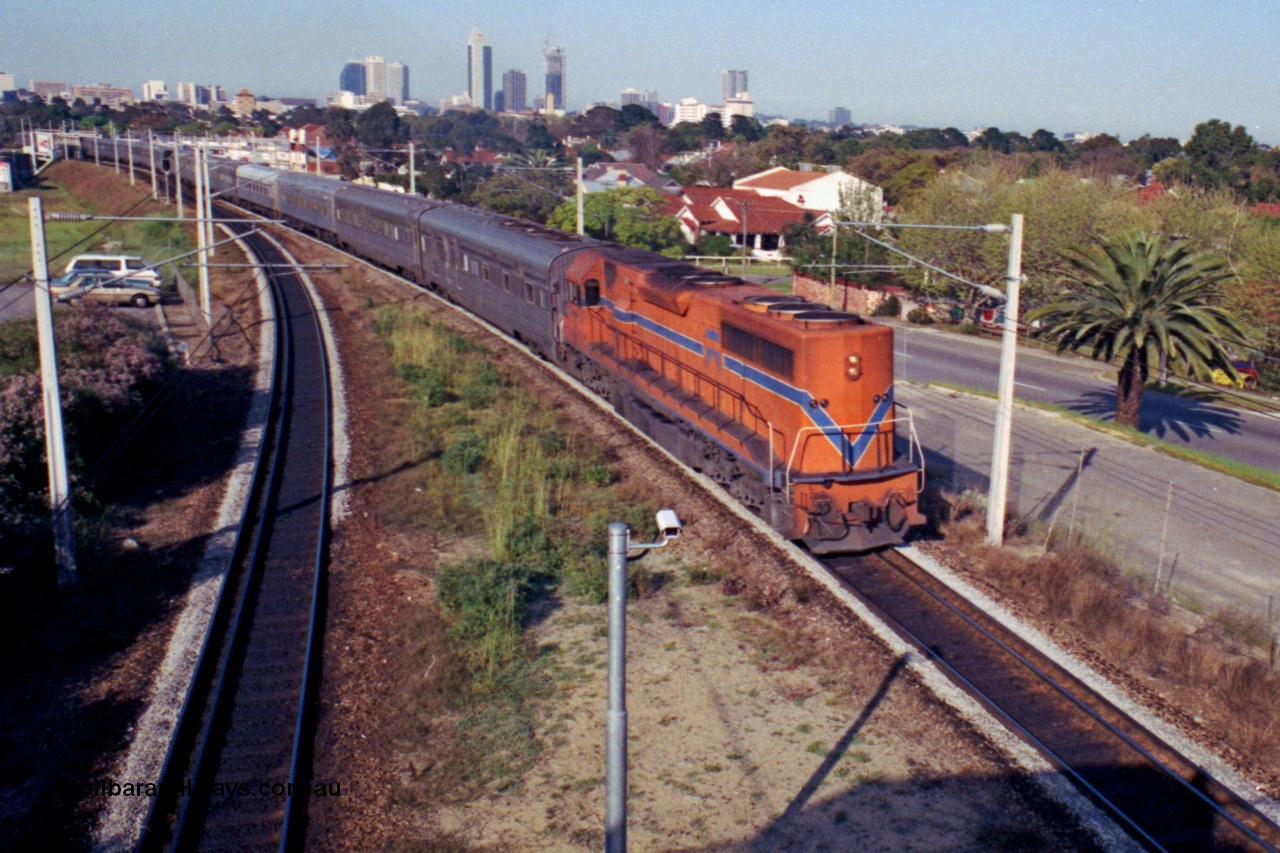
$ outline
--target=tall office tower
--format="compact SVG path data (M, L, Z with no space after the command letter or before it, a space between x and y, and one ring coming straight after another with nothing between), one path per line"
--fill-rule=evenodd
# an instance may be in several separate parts
M498 90L494 95L493 99L495 112L501 113L506 111L506 107L505 90Z
M0 72L0 93L11 91L16 91L16 76L12 73Z
M363 60L351 60L344 65L340 73L339 82L339 90L362 96L366 94L366 69Z
M749 91L748 84L748 72L744 70L724 70L722 74L722 102L736 97L740 93Z
M47 102L54 97L63 96L71 91L65 81L44 81L32 79L30 82L30 90Z
M403 105L409 98L409 67L398 61L389 63L386 68L386 96L392 103Z
M829 110L829 123L837 128L850 124L852 116L849 109L842 107L837 107Z
M565 110L565 53L563 47L552 45L547 40L544 44L546 100L545 105L547 112Z
M478 27L473 27L467 42L468 76L468 93L473 106L489 110L493 110L492 47Z
M640 105L643 101L643 96L641 92L633 88L628 88L621 91L620 96L620 106L635 105Z
M228 100L225 88L223 86L216 85L208 87L210 100L205 102L226 103Z
M505 112L519 113L527 109L527 79L525 74L517 69L511 69L502 76Z
M365 96L373 102L386 99L388 95L386 65L384 58L380 56L366 56L364 61L365 71Z

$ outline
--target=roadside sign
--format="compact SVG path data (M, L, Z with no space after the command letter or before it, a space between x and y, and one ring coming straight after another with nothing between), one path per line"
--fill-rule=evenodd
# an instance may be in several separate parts
M35 145L36 153L37 157L50 158L54 157L54 134L51 132L35 132Z
M6 161L0 161L0 192L12 192L14 188L12 181L12 175L10 163Z

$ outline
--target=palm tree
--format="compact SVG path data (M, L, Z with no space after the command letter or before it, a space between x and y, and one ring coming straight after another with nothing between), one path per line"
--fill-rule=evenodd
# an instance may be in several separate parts
M1120 360L1115 422L1137 429L1143 390L1153 365L1182 367L1191 375L1206 378L1216 367L1234 376L1230 355L1221 341L1221 336L1244 337L1234 318L1214 303L1218 283L1230 275L1222 257L1192 250L1185 242L1172 242L1161 235L1133 231L1112 239L1097 237L1101 254L1074 245L1063 257L1070 266L1069 283L1054 302L1028 313L1027 321L1041 320L1041 336L1057 343L1058 353L1090 346L1093 359Z

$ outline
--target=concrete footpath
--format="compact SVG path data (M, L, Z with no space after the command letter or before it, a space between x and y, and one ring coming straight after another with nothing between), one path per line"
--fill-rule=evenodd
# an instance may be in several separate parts
M1275 596L1280 615L1280 493L1254 486L1087 427L1052 413L1020 406L1015 408L1009 510L1047 526L1057 517L1057 530L1066 531L1072 524L1121 563L1125 571L1152 590L1165 536L1161 588L1176 598L1214 610L1229 604L1265 618L1270 594ZM925 454L929 481L953 492L988 491L995 409L993 399L898 381L897 400L909 408Z

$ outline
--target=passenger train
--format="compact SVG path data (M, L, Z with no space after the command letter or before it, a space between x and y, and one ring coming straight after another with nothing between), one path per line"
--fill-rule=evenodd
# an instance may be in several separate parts
M908 416L899 416L894 400L892 328L647 251L627 248L487 211L216 157L210 161L210 188L224 198L367 259L449 299L510 334L608 400L619 414L688 465L722 485L783 535L818 553L861 551L903 542L911 527L925 523L919 508L924 463ZM158 169L191 183L193 154L157 148ZM129 157L125 144L86 137L81 156L108 162ZM135 143L134 163L149 163L147 143Z

